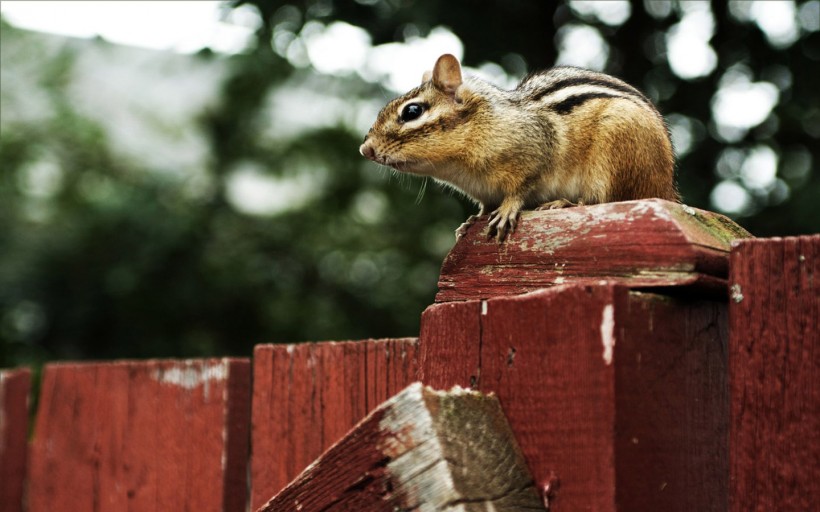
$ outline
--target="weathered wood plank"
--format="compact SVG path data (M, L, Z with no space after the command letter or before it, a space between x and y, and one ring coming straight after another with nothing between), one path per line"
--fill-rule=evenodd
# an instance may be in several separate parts
M315 343L285 345L257 345L254 355L254 375L251 477L251 509L256 510L278 492L375 407L417 379L417 338Z
M730 446L730 510L738 512L773 510L794 512L820 509L820 481L817 476L820 465L820 334L820 235L778 238L739 242L733 250L731 257L730 341L729 350L731 394Z
M434 345L429 345L419 352L421 373L425 382L429 382L439 389L446 389L456 385L474 388L477 384L480 373L481 325L479 321L483 302L478 301L446 303L427 308L423 314L420 330L420 340L442 340Z
M495 397L457 389L446 392L437 392L416 383L382 404L274 498L261 508L259 512L315 512L322 511L393 512L397 510L454 511L505 511L544 510L526 465Z
M12 370L0 370L0 509L4 512L23 512L23 503L24 481L26 471L29 415L29 396L31 381L31 372L27 369L14 369Z
M477 390L496 393L534 476L543 488L553 479L552 510L726 510L726 427L728 411L725 364L726 306L718 302L675 299L656 294L635 292L606 280L603 284L561 286L520 296L433 305L423 314L420 344L423 382L433 386L469 385L470 375L477 375ZM462 360L450 358L453 344L467 344L480 353L474 358Z
M614 335L616 342L613 364L615 368L615 408L616 498L619 510L708 511L724 512L727 508L728 476L728 392L726 347L728 336L727 308L723 301L671 299L658 294L632 292L616 297Z
M486 236L487 219L475 223L453 248L443 263L436 302L481 299L518 294L561 284L593 284L602 278L619 281L632 287L679 287L684 286L724 296L731 240L752 236L739 226L721 215L658 199L649 199L569 208L560 210L524 212L515 233L501 246Z
M160 510L245 511L246 496L246 468L250 419L250 363L244 359L208 359L204 360L166 360L76 364L53 364L45 367L30 461L28 502L30 512L91 510L108 511L130 510L135 512Z

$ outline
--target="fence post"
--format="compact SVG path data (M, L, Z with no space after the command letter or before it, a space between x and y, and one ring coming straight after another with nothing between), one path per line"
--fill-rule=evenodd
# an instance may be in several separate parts
M731 392L730 453L730 510L734 512L757 510L799 511L816 510L820 504L820 481L817 477L820 449L817 439L820 431L820 295L820 235L741 241L732 250L729 307L730 326L729 363Z
M457 384L496 393L534 476L541 486L559 487L550 502L558 510L727 510L728 490L728 388L726 372L727 308L725 300L730 241L747 233L723 217L663 201L651 200L525 214L517 232L500 247L484 239L484 223L477 223L452 251L442 270L439 302L424 312L420 337L421 370L424 383L441 389ZM521 295L532 287L548 288Z
M27 445L29 418L29 396L31 380L31 372L27 369L17 369L13 370L0 370L0 505L0 510L7 512L23 512L24 483L27 461Z

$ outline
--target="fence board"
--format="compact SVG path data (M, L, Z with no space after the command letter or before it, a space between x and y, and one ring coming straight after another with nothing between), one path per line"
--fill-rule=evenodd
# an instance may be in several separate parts
M254 354L254 376L251 478L251 509L256 510L278 492L375 407L417 379L417 338L296 344L290 345L257 345Z
M468 386L469 375L475 375L474 360L447 359L453 344L469 344L479 350L477 388L483 392L496 392L537 482L544 486L556 477L559 482L549 510L726 510L727 469L725 464L727 411L725 369L726 305L710 301L690 301L631 291L607 281L603 284L563 286L520 296L431 306L423 315L420 343L423 382L434 387ZM451 337L460 329L469 335Z
M593 284L603 277L634 287L668 288L685 286L698 294L706 291L725 297L730 241L751 236L745 230L722 215L658 199L601 204L548 211L523 212L517 229L500 249L495 240L486 238L487 219L476 222L456 244L443 262L436 302L479 299L518 294L558 285L572 283Z
M24 475L26 470L27 454L27 443L29 419L28 405L31 379L31 372L27 369L16 369L12 370L0 370L0 512L23 512Z
M817 473L820 462L820 445L817 441L820 430L820 339L818 321L820 314L820 235L791 238L777 238L747 241L737 244L731 254L730 345L731 419L730 470L731 483L730 510L739 512L771 510L788 511L817 510L820 505L820 483Z
M423 314L420 329L420 340L442 340L434 345L425 347L420 352L420 365L425 375L426 382L441 390L457 385L476 387L480 374L481 323L479 322L482 306L482 301L469 301L438 304L428 308Z
M29 477L29 512L90 510L103 511L154 511L158 510L243 511L246 503L246 472L250 419L250 364L243 359L176 360L75 364L52 364L45 367L31 454Z

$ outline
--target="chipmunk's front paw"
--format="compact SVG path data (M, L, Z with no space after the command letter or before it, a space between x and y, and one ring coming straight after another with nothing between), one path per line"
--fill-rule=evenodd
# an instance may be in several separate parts
M516 227L520 211L520 205L503 205L492 212L488 224L488 238L495 236L496 240L500 243L504 241L508 234L513 233Z

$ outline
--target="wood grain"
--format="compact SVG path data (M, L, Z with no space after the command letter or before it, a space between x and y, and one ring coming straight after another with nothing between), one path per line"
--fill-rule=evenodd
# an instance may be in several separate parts
M476 388L484 392L496 392L537 483L554 488L550 511L575 510L726 510L727 479L726 456L728 407L726 377L726 306L720 302L688 300L632 291L610 280L594 285L565 285L514 297L432 305L423 315L420 343L423 381L431 386L469 385L470 375L477 375ZM473 346L461 352L479 351L477 358L453 359L452 343Z
M246 468L250 419L250 364L244 359L207 359L203 360L165 360L75 364L52 364L45 367L31 454L28 498L30 511L154 511L158 510L245 511L246 496Z
M752 236L739 226L721 215L658 199L650 199L569 208L558 210L523 212L516 232L501 245L486 236L487 219L476 222L456 244L443 263L436 302L482 299L523 293L562 284L593 284L602 278L617 281L632 287L653 288L688 287L698 293L706 292L725 297L728 257L731 241Z
M254 376L251 478L251 509L256 510L278 492L379 404L418 378L416 337L400 339L313 343L282 345L257 345L254 355Z
M31 383L31 372L27 369L0 370L0 512L23 512L24 479L26 474L29 415L29 395Z
M347 512L393 512L397 510L454 511L496 511L544 510L525 463L495 397L458 389L447 392L437 392L415 383L378 407L280 493L261 508L259 512Z
M738 512L775 510L782 511L820 510L820 441L820 338L818 322L820 315L820 235L800 237L746 241L737 244L731 255L730 344L731 419L730 469L731 481L730 510Z
M615 305L616 346L615 379L616 420L615 437L617 502L619 510L708 511L722 512L727 509L728 477L728 408L727 353L728 321L726 304L721 301L693 300L632 291L617 298Z

